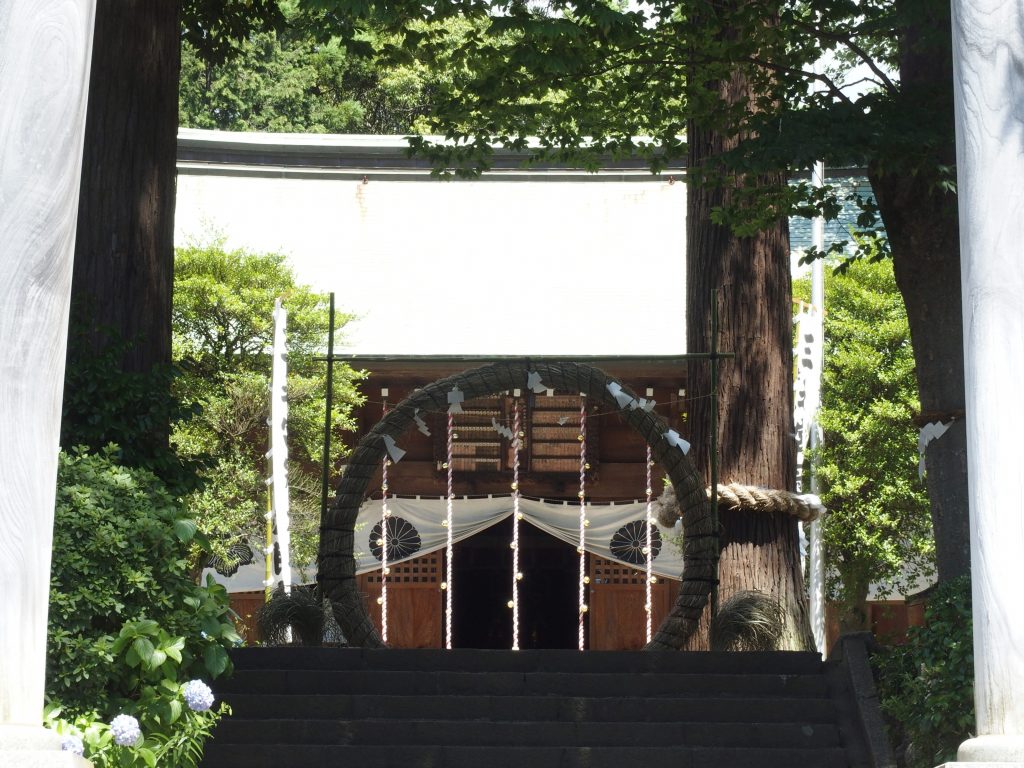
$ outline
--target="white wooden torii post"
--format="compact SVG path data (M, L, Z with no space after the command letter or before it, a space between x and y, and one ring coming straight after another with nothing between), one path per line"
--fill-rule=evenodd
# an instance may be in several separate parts
M0 764L6 768L90 765L86 761L60 749L60 737L42 727L48 598L59 435L72 269L95 8L95 0L1 0L0 5L0 528L0 581L4 586L0 604Z
M966 388L966 408L973 598L976 724L977 736L960 746L958 761L1024 765L1024 603L1019 596L1024 576L1024 410L1019 389L1024 378L1024 77L1024 9L1019 0L953 0L953 41Z

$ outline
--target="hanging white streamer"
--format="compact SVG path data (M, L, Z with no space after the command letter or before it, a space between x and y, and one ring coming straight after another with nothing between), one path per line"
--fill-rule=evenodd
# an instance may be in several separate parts
M453 448L454 420L453 413L449 411L447 422L447 478L446 523L447 534L446 549L446 580L443 586L446 592L445 613L445 635L446 649L452 649L453 577L453 566L454 544L453 530L454 526L453 513L454 496L453 487Z
M464 394L458 387L454 387L451 391L447 393L447 402L449 403L448 414L463 413L462 404L465 400Z
M646 488L645 531L646 543L645 548L646 584L645 597L646 629L645 634L647 643L651 643L652 635L652 617L653 551L653 524L652 453L649 443L646 447Z
M670 429L662 435L669 443L673 447L679 448L684 454L688 454L691 447L690 443L684 439L674 430Z
M538 394L542 393L547 391L547 387L542 383L540 374L537 372L528 372L527 388Z
M394 463L398 463L405 456L406 451L398 447L393 437L389 435L384 435L383 440L387 454Z
M419 415L419 410L418 408L414 410L414 422L416 423L418 431L419 431L426 436L430 436L431 433L427 426L426 422Z
M635 403L634 398L623 390L621 385L617 382L609 382L606 387L609 392L620 408L625 409Z
M932 422L927 424L920 430L918 447L919 451L919 479L923 480L926 470L926 448L931 441L940 438L949 428L954 422L950 421L945 423L937 422Z
M492 426L499 435L507 439L512 440L513 438L513 430L497 422L496 418L492 417ZM516 429L518 432L518 425Z
M578 644L580 652L585 649L585 615L588 610L587 600L586 549L586 528L587 524L586 513L586 398L581 395L580 402L580 431L579 435L580 447L579 480L579 541L578 545L579 557L579 601Z

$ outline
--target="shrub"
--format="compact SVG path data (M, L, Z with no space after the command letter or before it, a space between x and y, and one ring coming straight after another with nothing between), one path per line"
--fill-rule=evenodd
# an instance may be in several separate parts
M82 738L87 756L98 766L154 765L150 760L166 755L166 765L187 766L196 764L203 738L222 711L186 712L182 705L182 684L197 678L213 679L231 670L227 648L240 641L230 620L227 591L211 580L203 587L190 580L187 560L188 548L196 533L196 524L185 517L161 480L147 470L122 467L113 460L118 450L113 446L95 455L82 452L60 455L51 581L47 692L52 704L49 716L61 732ZM122 747L113 742L108 723L119 713L136 717L144 735L136 747Z
M882 707L890 722L890 731L893 743L905 747L907 766L925 768L955 760L958 745L970 737L975 722L973 695L973 646L970 579L963 577L937 586L929 597L925 614L925 626L910 629L907 645L894 647L876 658Z

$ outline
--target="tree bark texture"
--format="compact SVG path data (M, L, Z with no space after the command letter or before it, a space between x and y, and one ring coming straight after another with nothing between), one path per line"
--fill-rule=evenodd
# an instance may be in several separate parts
M927 485L936 545L936 560L940 581L970 573L970 564L963 350L963 330L957 197L941 186L934 166L955 167L955 144L953 126L951 36L948 3L936 12L932 33L944 42L942 46L921 46L915 30L905 30L901 42L901 85L908 109L919 111L922 104L943 126L945 140L936 150L929 167L912 172L875 163L869 167L869 175L891 246L895 277L906 306L913 345L921 411L920 426L933 421L954 422L945 435L931 441L926 450Z
M719 289L719 350L735 353L735 358L720 363L718 390L718 452L719 482L736 482L791 491L795 477L795 445L792 422L792 373L791 286L788 225L784 219L751 237L735 237L728 228L711 222L711 211L730 202L731 189L689 183L687 203L687 349L693 353L710 350L711 289ZM797 523L795 519L778 513L722 512L720 519L721 545L719 605L739 590L758 590L779 601L787 620L781 649L812 649L806 595L800 563ZM688 370L689 427L698 470L710 483L710 365L705 361L692 361ZM715 163L715 157L735 145L735 139L691 123L688 127L690 169ZM751 100L749 85L736 74L730 81L718 85L723 99L732 104ZM706 647L707 633L692 643L691 648ZM785 185L783 173L764 181Z
M125 371L146 372L171 360L171 309L173 274L173 246L180 53L180 24L178 0L98 0L96 17L71 301L77 318L88 326L87 349L69 349L70 359L103 348L110 330L132 344L121 361Z

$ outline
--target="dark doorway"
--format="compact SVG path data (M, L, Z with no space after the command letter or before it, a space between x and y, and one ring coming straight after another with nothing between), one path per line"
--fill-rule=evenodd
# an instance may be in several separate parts
M511 517L454 546L453 645L457 647L507 649L512 645L512 612L507 603L511 599L512 560L512 522ZM519 586L520 614L520 648L577 648L578 555L574 547L524 522L520 522L520 570L525 575Z

